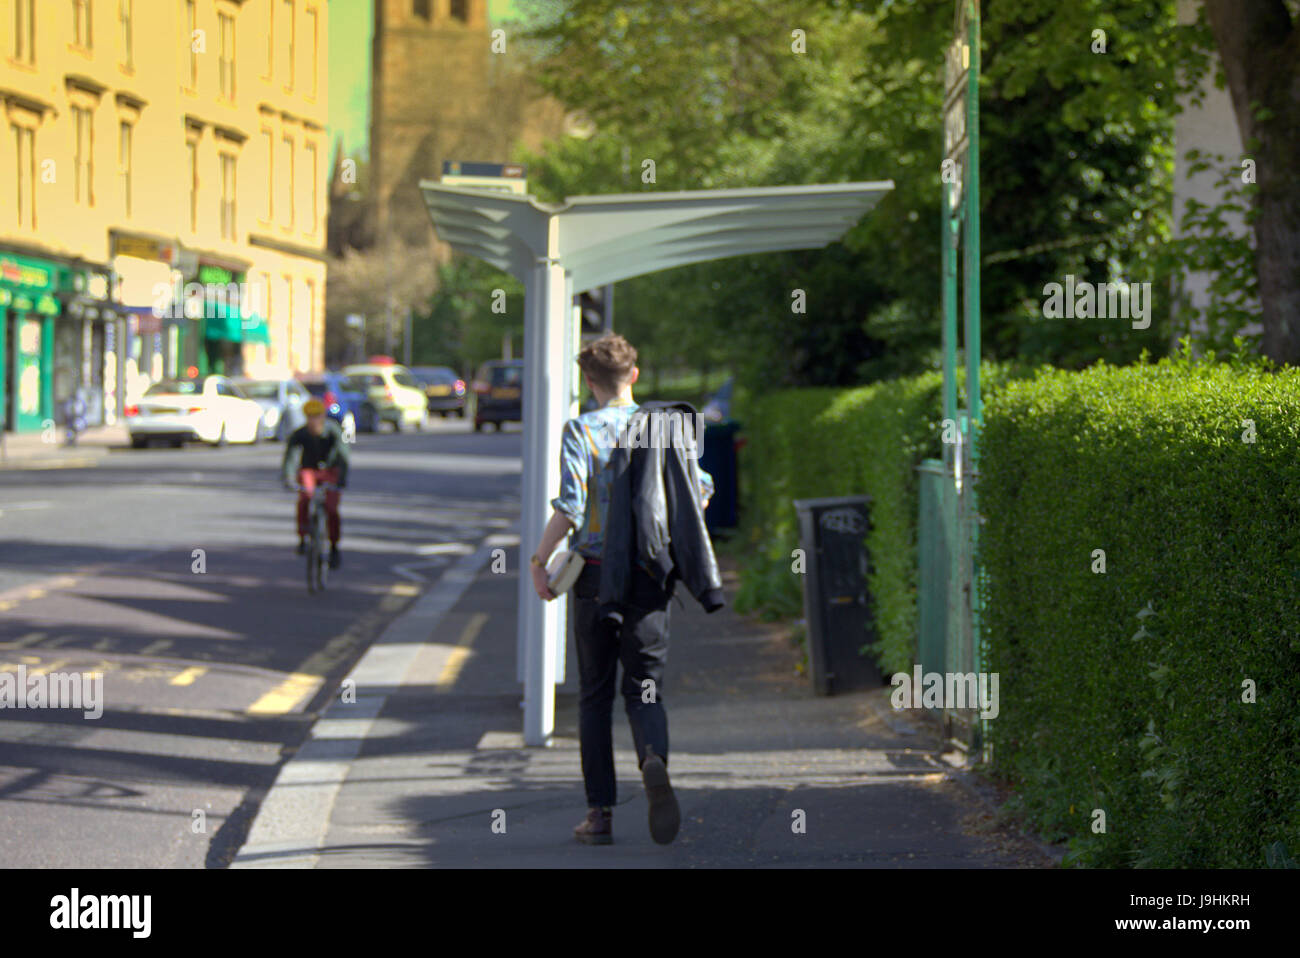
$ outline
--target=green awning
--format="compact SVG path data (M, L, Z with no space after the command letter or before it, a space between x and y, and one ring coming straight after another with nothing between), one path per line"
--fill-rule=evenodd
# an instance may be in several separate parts
M242 316L238 307L230 307L220 301L208 301L205 305L205 339L266 344L270 343L269 329L265 320L257 315Z

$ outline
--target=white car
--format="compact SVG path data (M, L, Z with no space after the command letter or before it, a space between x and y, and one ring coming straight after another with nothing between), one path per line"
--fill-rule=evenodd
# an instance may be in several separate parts
M347 366L342 371L343 375L357 378L357 382L364 385L368 402L374 409L377 420L390 422L396 432L412 426L422 431L429 423L427 403L428 399L424 389L407 368L390 360L382 362L372 362Z
M167 379L150 386L138 403L126 407L125 416L133 448L142 448L154 440L163 440L178 448L190 439L222 446L229 442L254 443L260 441L263 408L249 399L226 376L210 375L202 377Z

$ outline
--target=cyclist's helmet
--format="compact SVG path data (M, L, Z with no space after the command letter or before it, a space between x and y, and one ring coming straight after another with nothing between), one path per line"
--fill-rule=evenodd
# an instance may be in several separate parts
M318 399L313 398L304 403L303 407L303 413L308 417L324 415L325 411L324 404Z

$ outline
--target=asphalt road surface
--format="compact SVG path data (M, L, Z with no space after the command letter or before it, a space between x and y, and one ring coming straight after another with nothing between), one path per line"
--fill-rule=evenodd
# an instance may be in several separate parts
M0 673L102 675L104 713L96 720L66 709L0 709L0 867L196 867L225 865L240 845L265 791L342 678L384 626L457 556L491 535L515 531L519 504L520 433L474 435L459 421L438 422L425 434L363 434L353 448L353 469L343 500L343 565L322 597L307 594L303 559L294 553L293 494L282 489L277 476L282 446L114 451L96 468L0 472Z

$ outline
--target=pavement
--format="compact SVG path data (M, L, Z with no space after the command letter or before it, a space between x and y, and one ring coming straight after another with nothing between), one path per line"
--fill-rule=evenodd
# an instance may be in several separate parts
M114 448L126 448L130 446L129 434L124 424L95 427L82 432L75 447L66 445L64 429L52 424L45 429L36 432L20 433L8 432L0 433L0 469L63 468L91 467L97 465Z
M476 867L573 868L807 867L960 868L1052 867L1044 848L996 824L994 809L963 771L944 759L944 745L930 726L889 708L888 688L821 699L795 671L799 656L784 629L724 610L707 616L683 589L683 605L674 605L670 656L663 690L670 726L670 771L683 813L683 830L671 846L653 844L626 716L617 702L614 715L619 799L614 811L614 845L579 846L570 834L585 812L577 738L576 669L571 635L566 652L567 680L557 688L556 733L550 748L523 748L520 686L515 679L515 573L490 570L493 542L485 540L452 568L377 640L338 689L305 742L281 769L231 867L239 868ZM518 550L509 549L506 569L519 569ZM724 563L729 594L734 594L735 572Z

